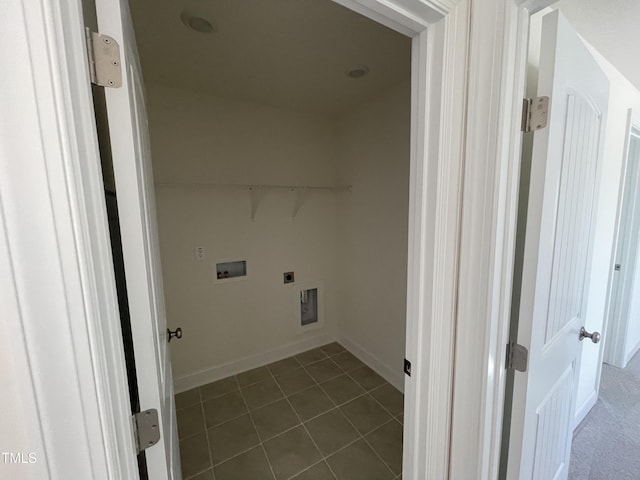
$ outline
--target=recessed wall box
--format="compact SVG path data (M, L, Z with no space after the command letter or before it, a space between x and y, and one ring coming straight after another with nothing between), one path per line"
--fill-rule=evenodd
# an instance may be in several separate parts
M239 261L235 261L216 263L216 280L222 280L243 277L247 276L247 265L245 260L241 260Z
M311 281L293 284L291 290L293 305L294 324L298 334L304 334L315 330L324 328L325 316L325 306L324 283L323 279Z
M300 293L300 315L301 325L304 326L316 323L319 321L318 301L318 289L316 288L301 290Z

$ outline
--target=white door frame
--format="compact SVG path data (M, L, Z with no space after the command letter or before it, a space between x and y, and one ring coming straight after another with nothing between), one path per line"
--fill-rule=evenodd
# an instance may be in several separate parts
M532 14L552 4L555 0L474 0L470 36L466 153L463 192L456 336L454 388L451 440L451 462L450 479L494 479L498 477L506 374L505 365L505 350L508 339L517 217L517 208L522 134L520 130L522 99L525 95L526 64L530 19Z
M4 364L20 382L8 385L9 391L25 402L24 409L15 413L28 434L25 446L37 452L37 461L33 469L25 465L14 478L82 478L99 480L136 478L130 472L137 472L127 381L95 125L86 59L82 16L79 1L24 1L3 3L0 21L0 64L11 67L11 75L3 80L0 96L0 236L0 263L12 267L0 277L0 289L12 302L2 315L11 330L2 332L13 339L18 357L13 365ZM24 432L1 431L3 447L10 448Z
M613 270L611 270L609 279L604 321L602 328L604 335L604 343L601 354L599 365L604 361L619 368L623 368L629 359L625 358L627 321L612 318ZM618 202L617 203L615 230L612 256L610 264L614 265L617 258L620 235L622 210L625 191L625 181L627 176L629 163L629 150L632 131L640 131L640 115L629 109L627 115L626 143L623 155L623 166L620 177ZM600 383L601 367L596 378L598 387ZM632 288L631 285L623 285L622 288Z
M28 312L36 304L44 313L66 298L69 314L48 322L56 332L33 328L36 319L23 316L14 320L27 346L32 369L23 373L33 379L40 422L38 427L48 447L47 463L53 478L137 478L125 371L91 94L89 85L80 0L22 0L3 13L2 32L9 21L14 36L0 43L0 58L21 67L11 69L17 78L10 95L3 95L3 112L17 112L27 98L35 102L34 109L23 108L22 134L3 139L3 159L0 165L12 185L1 193L9 259L16 273L12 278L0 277L7 291L18 290L22 310ZM412 109L407 336L407 357L413 364L413 376L406 380L406 424L404 475L408 479L446 478L456 456L449 451L458 267L467 93L470 0L338 0L342 4L412 37ZM34 284L19 283L22 271L43 275L43 286L29 295ZM48 222L55 234L38 236L26 226ZM68 407L75 406L73 418L59 415L61 393ZM75 366L76 375L69 375L70 369L54 369L66 362ZM29 158L20 169L11 169L21 155ZM57 280L46 268L56 265L62 276ZM45 351L56 359L47 366L41 357ZM40 203L28 201L35 190ZM61 389L68 382L75 383L76 388ZM52 281L58 288L44 288ZM47 145L37 150L38 140Z

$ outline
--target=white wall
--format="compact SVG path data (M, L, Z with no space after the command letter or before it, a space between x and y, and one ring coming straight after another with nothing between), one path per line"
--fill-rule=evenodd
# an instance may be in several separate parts
M399 388L403 385L403 362L405 350L405 329L408 217L408 200L410 141L410 83L404 82L342 117L338 122L343 181L353 185L352 191L341 196L340 217L339 268L341 321L339 334L347 340L346 345L372 362Z
M250 196L247 190L218 188L210 189L192 189L174 185L155 188L168 323L171 329L180 326L183 330L183 339L170 343L176 390L183 390L289 354L294 349L304 349L335 335L337 320L337 290L335 282L337 221L336 194L332 192L310 193L295 219L291 218L295 194L289 191L269 191L264 194L253 221L250 217ZM148 103L155 182L178 184L201 182L229 184L334 185L337 180L335 133L333 123L327 118L289 112L266 106L194 94L152 85L148 90ZM323 328L300 333L296 320L293 288L299 284L325 280L326 323ZM213 273L216 260L247 259L248 279L214 284ZM284 285L282 273L293 270L297 279L294 285ZM194 252L196 246L205 247L206 260L196 262Z
M640 255L637 255L634 267L634 277L629 307L629 312L627 322L626 334L624 339L623 356L623 365L626 366L633 357L640 349Z
M610 99L607 122L603 164L600 181L594 247L594 256L592 266L585 325L586 330L604 332L605 311L608 292L614 244L614 236L624 154L627 140L627 113L629 108L640 109L640 93L596 51L592 52L610 80ZM602 359L602 349L606 338L598 346L586 341L583 350L577 396L576 419L580 420L596 400L599 383L599 376ZM636 320L627 337L629 348L640 341L640 322ZM633 296L632 304L637 305L635 312L631 312L632 317L640 320L640 283Z
M408 81L370 100L351 112L335 118L302 114L256 104L200 95L155 85L148 86L148 104L168 327L183 329L183 339L170 343L176 391L185 390L337 338L395 385L402 388L405 329L410 112ZM206 183L353 186L351 192L309 192L295 218L291 218L297 194L289 191L265 191L252 222L249 191L230 188L194 188L187 185ZM301 330L297 323L296 288L317 281L325 285L325 325L318 329ZM215 261L247 259L249 276L242 281L214 282ZM284 286L282 273L294 270L296 283ZM206 260L196 261L194 248L205 247Z

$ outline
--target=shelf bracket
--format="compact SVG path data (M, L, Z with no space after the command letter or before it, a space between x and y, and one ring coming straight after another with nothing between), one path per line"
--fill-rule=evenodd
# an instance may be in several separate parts
M251 218L252 222L255 218L256 213L263 196L263 192L261 189L251 186L253 187L249 187L250 198L251 214L250 218Z
M308 191L301 189L295 189L291 191L296 194L295 195L293 207L292 212L292 219L296 220L295 219L300 209L305 202L308 196Z

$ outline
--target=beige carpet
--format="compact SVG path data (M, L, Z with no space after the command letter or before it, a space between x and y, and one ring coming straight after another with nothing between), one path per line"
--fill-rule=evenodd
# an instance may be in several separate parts
M598 402L574 433L569 476L569 480L640 480L640 351L624 370L604 364Z

